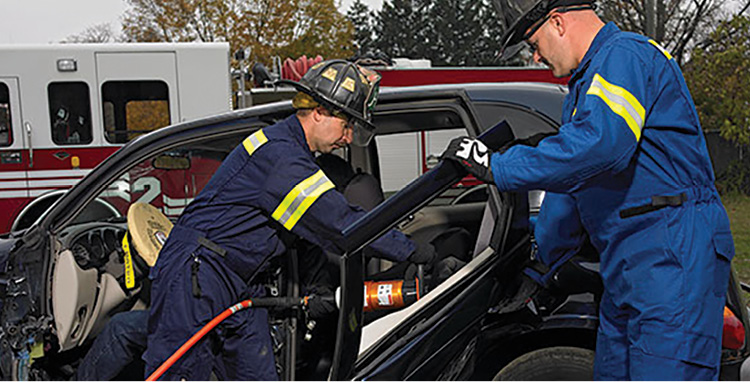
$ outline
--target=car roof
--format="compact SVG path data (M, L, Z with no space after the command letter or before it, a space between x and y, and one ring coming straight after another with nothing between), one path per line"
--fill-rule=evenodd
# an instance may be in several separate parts
M381 90L379 104L386 103L407 98L430 98L435 97L439 94L447 94L464 92L472 102L500 102L514 104L537 111L556 121L561 121L562 101L567 92L567 88L563 85L547 83L515 82L506 83L473 83L429 85L409 87L383 87Z

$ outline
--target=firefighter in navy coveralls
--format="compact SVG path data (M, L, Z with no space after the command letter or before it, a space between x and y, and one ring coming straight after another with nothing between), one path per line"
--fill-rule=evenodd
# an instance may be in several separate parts
M620 31L613 23L605 24L597 17L592 0L494 0L502 15L511 21L503 40L506 49L525 41L533 48L535 61L546 63L557 77L570 76L568 94L563 105L563 123L558 134L542 140L537 147L516 145L503 153L490 153L477 141L462 137L451 142L443 157L459 162L480 179L495 183L500 190L522 190L543 189L563 196L550 195L560 208L574 211L559 223L580 226L600 254L605 292L601 302L594 375L596 379L697 380L718 379L721 351L722 313L734 249L728 218L714 186L714 175L695 108L678 64L666 50L648 37ZM575 244L575 228L565 230L574 235L565 242Z
M170 234L150 275L153 280L147 351L143 357L146 362L146 376L150 374L189 338L211 319L233 304L246 298L261 295L263 288L253 283L253 276L261 271L266 259L284 253L285 247L279 236L279 230L285 230L334 253L341 254L342 230L365 214L361 208L350 206L314 161L313 152L326 153L351 143L367 145L374 129L369 120L377 96L379 76L348 62L335 60L320 63L312 67L298 83L290 83L300 91L292 102L298 113L272 126L261 129L246 138L225 160L207 185L180 217ZM167 371L162 379L208 380L214 363L220 362L231 380L277 380L277 376L267 320L267 311L263 309L248 309L231 316L217 330L217 334L200 342ZM390 231L369 246L383 258L395 261L429 262L435 255L432 245L417 245L397 231Z

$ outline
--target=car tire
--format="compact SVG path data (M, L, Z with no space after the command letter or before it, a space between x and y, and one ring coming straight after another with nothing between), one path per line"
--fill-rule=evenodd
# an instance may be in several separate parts
M521 381L537 381L544 380L548 381L585 380L593 380L594 351L575 347L552 347L529 352L519 357L507 365L496 374L493 380L498 381L506 381L510 380Z

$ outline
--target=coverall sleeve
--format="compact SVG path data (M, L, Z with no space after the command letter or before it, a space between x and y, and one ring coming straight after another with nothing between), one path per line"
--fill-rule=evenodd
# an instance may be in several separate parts
M502 153L494 153L490 161L496 185L503 191L539 189L558 192L571 192L588 179L605 172L618 173L627 167L636 150L649 108L647 89L649 78L649 67L629 46L614 46L598 66L593 62L584 77L578 100L571 119L561 127L558 134L543 139L537 147L517 145ZM575 97L574 93L567 97Z
M573 197L567 194L563 194L547 192L537 219L534 234L538 249L537 256L544 264L551 266L564 258L568 258L579 251L585 240L586 234L579 217Z
M343 230L360 218L365 215L365 211L358 207L349 205L342 194L335 190L334 185L317 165L310 159L301 155L289 155L277 161L274 169L268 176L260 204L272 218L293 233L333 253L342 254ZM391 230L369 245L377 256L390 260L400 262L405 261L415 249L415 244L403 234L395 230Z

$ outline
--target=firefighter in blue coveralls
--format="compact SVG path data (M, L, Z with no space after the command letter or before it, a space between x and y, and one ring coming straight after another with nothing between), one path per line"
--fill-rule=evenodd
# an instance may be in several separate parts
M605 24L597 17L592 0L495 0L495 4L508 22L503 49L526 41L534 51L534 60L546 63L559 78L570 74L569 93L563 105L563 123L558 134L542 140L537 147L516 145L503 153L489 153L480 142L464 137L451 142L443 157L457 161L482 180L495 183L500 190L522 190L543 189L552 192L549 208L574 211L559 223L580 226L600 254L605 292L601 302L594 375L596 379L697 380L717 379L719 371L723 308L734 249L728 218L714 186L714 175L696 111L680 70L673 57L655 41L640 35L622 32L613 23Z
M279 237L279 230L287 231L334 253L341 254L342 230L365 214L361 208L350 206L315 163L313 152L328 152L351 143L366 145L374 128L368 121L377 96L379 76L346 61L334 60L320 63L312 67L298 83L290 83L300 91L292 102L298 113L272 126L264 128L249 136L227 157L207 185L180 217L170 234L150 275L153 280L147 350L143 357L148 376L189 338L211 319L233 304L246 298L261 295L264 287L253 283L253 276L261 271L268 258L284 253L285 245ZM231 380L278 380L265 309L249 309L230 316L210 337L201 341L167 371L162 379L208 380L214 363L220 362ZM429 262L434 256L434 248L429 244L417 245L398 231L390 231L371 244L370 248L384 258L394 261Z

